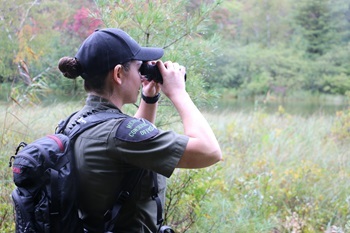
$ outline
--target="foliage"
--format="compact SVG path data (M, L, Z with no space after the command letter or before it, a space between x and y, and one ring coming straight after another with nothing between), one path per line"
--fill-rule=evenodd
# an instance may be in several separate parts
M235 25L235 32L234 36L235 42L239 42L243 45L259 43L263 47L267 47L274 46L289 40L292 29L290 9L293 9L293 2L288 0L272 1L239 0L231 3L237 5L233 9L231 22Z
M166 196L167 200L165 208L165 225L169 225L176 229L176 232L187 232L203 215L210 216L210 213L204 212L202 208L206 199L215 193L221 184L221 179L218 175L220 170L220 166L216 166L211 169L193 170L178 170L168 184Z
M349 3L343 0L321 1L310 0L296 1L252 1L235 1L235 4L230 1L224 6L229 6L224 13L230 16L230 21L219 21L222 30L218 29L223 35L224 40L220 47L217 59L215 63L216 67L210 74L208 80L212 86L236 89L240 95L247 96L259 95L274 90L271 86L284 88L293 91L301 89L316 92L336 94L343 94L350 89L346 83L349 76L349 21ZM345 86L338 85L345 80Z
M297 90L301 88L305 90L335 94L342 94L348 90L347 86L339 88L339 80L345 80L349 75L350 11L349 1L344 0L318 1L312 0L294 1L290 0L272 1L239 0L235 1L184 0L178 1L147 1L143 0L113 1L99 0L93 1L43 1L34 0L28 1L17 0L13 1L2 1L0 32L2 58L0 60L0 83L12 83L15 79L15 84L22 82L22 77L18 69L20 62L26 62L33 78L48 69L54 70L60 57L73 55L81 41L97 27L119 27L125 30L144 46L160 46L165 48L164 60L172 60L186 65L189 78L201 75L211 84L207 88L217 87L234 88L243 96L266 93L271 85ZM65 89L65 93L79 93L76 85L66 80L62 81L62 76L49 75L47 86L55 91Z
M186 67L188 82L199 84L188 86L189 91L206 95L202 90L206 85L202 77L206 76L207 72L211 67L207 65L212 63L215 48L214 44L218 42L218 38L208 36L209 15L217 8L221 1L203 1L201 5L196 1L189 1L185 0L168 2L164 5L164 1L120 1L112 2L104 0L96 0L103 22L108 27L117 27L123 29L127 32L137 41L144 46L150 46L163 47L165 50L165 54L162 60L165 61L169 60L180 63Z
M61 56L65 55L78 45L76 43L76 38L82 34L79 30L85 33L91 32L91 27L95 27L97 24L89 24L88 19L87 10L83 8L77 11L75 19L73 16L76 6L68 0L64 1L56 1L52 0L42 2L37 0L27 1L18 0L14 1L3 1L3 4L9 7L2 8L3 18L0 22L1 31L0 36L2 43L1 49L4 55L0 61L0 83L12 83L13 88L12 93L21 92L22 86L33 82L36 78L40 77L36 84L42 87L45 86L49 89L55 88L60 82L57 78L56 68L58 60ZM23 68L22 64L26 65L27 70L31 71L28 77L22 73ZM37 90L37 88L31 88L26 90L26 94L30 96L36 96L36 93L28 93L33 90ZM74 35L68 31L73 29L77 33ZM46 72L46 79L41 77Z
M14 232L9 195L12 187L10 171L6 168L9 153L19 141L30 140L53 131L49 126L55 125L58 120L79 107L68 104L47 107L27 106L23 102L37 103L41 94L46 96L50 89L67 96L82 95L81 80L75 82L62 78L56 68L57 60L63 56L73 56L82 40L97 26L122 27L144 46L162 46L166 52L163 60L174 60L187 67L187 87L197 104L203 104L217 95L210 88L227 88L235 96L248 96L273 92L303 90L334 94L349 94L350 57L350 5L348 0L317 1L313 0L295 1L291 0L271 1L240 0L232 1L130 1L75 1L1 0L0 19L0 74L1 96L7 100L11 97L24 108L9 106L0 110L5 113L5 118L0 118L0 158L2 183L0 195L0 232ZM227 113L209 115L225 155L225 161L216 167L195 172L185 171L178 172L170 181L167 208L167 222L181 231L202 232L350 232L349 175L349 111L343 111L332 117L315 115L307 119L291 115L281 106L276 114L268 115L260 110L253 114ZM162 98L160 111L173 117L158 119L157 125L178 128L178 122L168 106L169 102Z
M244 96L252 96L261 94L265 94L269 91L276 91L276 89L286 89L288 94L301 89L316 92L343 95L350 90L348 62L350 58L350 44L337 47L314 60L311 60L305 57L303 52L279 46L267 48L263 48L258 44L250 44L245 46L235 45L227 45L235 48L231 50L225 49L221 52L221 56L217 59L216 64L217 69L211 72L207 80L212 87L224 87L233 88L239 90L239 95Z
M222 173L223 187L211 196L207 197L208 203L202 207L207 210L212 219L208 222L207 215L200 218L189 232L329 232L333 229L337 229L341 232L347 232L350 214L349 210L348 193L350 187L347 181L350 175L348 157L349 143L334 142L331 132L334 116L314 115L307 118L303 118L286 113L282 114L278 113L269 115L260 110L252 114L230 113L230 118L225 117L227 113L220 116L216 114L208 119L216 122L215 129L224 153L224 159Z
M71 27L72 31L77 34L78 37L83 39L90 35L93 31L101 26L102 22L99 18L93 18L89 16L94 13L89 10L83 6L82 8L78 10L74 16L74 21L72 26Z
M310 0L306 1L301 1L298 7L299 8L296 17L296 21L302 29L302 35L306 40L306 52L312 57L322 55L329 49L330 43L329 43L332 39L331 33L332 29L331 27L333 24L330 19L330 13L329 1L321 0Z
M340 111L336 114L337 117L332 129L332 134L335 140L336 140L341 143L349 143L350 139L350 107L348 110Z
M193 171L185 170L176 171L169 181L169 188L167 193L166 222L180 232L289 232L298 229L302 232L331 232L332 228L348 232L350 212L349 191L350 165L348 155L349 149L348 136L344 137L349 119L348 110L333 116L315 115L304 118L281 110L275 114L266 114L262 109L253 113L225 112L218 114L214 110L205 116L211 124L217 136L224 154L224 161L210 168ZM13 187L8 161L18 143L22 141L31 141L53 131L58 121L80 107L81 103L70 102L46 107L35 106L1 105L0 111L5 113L4 118L0 118L0 140L1 188L0 197L2 201L0 207L0 232L13 232L12 208L9 195ZM177 123L170 127L177 129L181 128L181 124Z
M82 2L71 5L69 0L62 2L54 1L42 2L34 0L29 4L21 3L17 0L12 4L21 4L16 8L21 14L20 21L11 22L15 27L9 27L10 20L6 20L2 26L9 32L11 36L5 33L0 36L11 38L3 41L10 41L16 57L5 57L4 63L0 63L4 70L0 70L0 74L2 82L12 82L14 89L20 89L21 82L32 83L34 78L45 72L48 74L46 79L41 79L41 83L46 82L46 86L54 91L76 94L80 92L76 84L67 80L63 81L56 69L58 59L63 56L73 56L72 51L76 51L78 44L97 27L109 26L114 27L119 27L125 30L144 46L160 46L165 48L166 52L164 59L176 61L186 66L190 78L207 74L208 64L212 59L214 45L217 39L207 34L207 28L209 16L220 3L220 0L204 4L199 4L195 1L175 1L171 4L164 5L161 1L157 2L139 1L119 1L113 2L101 0L95 2L95 7L89 3L81 7ZM20 66L24 62L30 71L29 79L16 66ZM201 77L196 83L202 80L201 84L196 89L206 85ZM6 19L11 16L12 10L6 12ZM9 47L6 47L5 53L9 54ZM6 62L11 66L5 66ZM49 69L51 74L47 73ZM47 20L50 18L55 20Z
M302 73L301 70L306 69L307 65L303 63L301 54L297 54L292 50L277 46L275 48L263 49L257 44L251 44L243 47L238 46L233 50L222 55L218 60L216 74L213 73L211 78L207 80L214 86L220 87L223 86L236 88L241 90L241 95L249 95L264 94L275 86L278 86L290 88L301 88Z

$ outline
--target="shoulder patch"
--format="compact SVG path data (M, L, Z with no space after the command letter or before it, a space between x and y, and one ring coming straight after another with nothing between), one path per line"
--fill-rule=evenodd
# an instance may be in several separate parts
M153 137L159 133L159 130L150 122L144 119L139 119L130 117L123 120L123 121L119 126L116 132L115 137L116 138L123 141L130 142L139 142L147 140Z

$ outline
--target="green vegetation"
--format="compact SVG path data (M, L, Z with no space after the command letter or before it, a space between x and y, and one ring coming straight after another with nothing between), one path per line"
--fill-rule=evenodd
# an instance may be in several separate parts
M350 6L348 1L338 0L325 1L313 0L292 1L288 0L274 1L266 1L247 0L243 1L227 1L222 5L223 9L221 13L225 12L225 18L218 18L222 20L217 25L224 28L222 44L217 52L218 56L208 79L211 86L220 87L226 87L237 90L237 97L244 97L265 94L269 91L280 93L276 88L287 90L287 95L297 90L304 90L316 93L344 94L350 90L349 82L350 39Z
M300 99L316 98L322 102L325 94L350 98L350 5L348 0L273 0L269 1L245 0L184 0L158 1L128 0L124 1L90 0L52 0L48 1L0 0L2 7L0 11L0 100L4 102L0 107L0 167L1 182L0 197L0 232L14 232L12 207L9 195L13 187L8 161L18 143L22 141L31 141L53 131L57 122L81 106L84 98L81 80L72 81L62 77L56 67L60 57L74 55L83 39L98 27L119 27L125 30L144 46L162 46L165 50L164 60L174 60L186 66L188 76L187 87L196 103L201 106L221 93L232 98L264 96L264 102L278 97ZM166 222L182 232L350 232L350 161L348 157L350 149L350 109L330 116L316 115L305 117L289 115L282 106L275 114L267 114L258 106L253 114L225 112L220 114L212 112L206 114L219 138L223 151L225 160L212 168L195 171L180 170L171 178L168 193ZM160 117L157 122L158 126L182 130L177 118ZM169 103L164 100L159 116L165 113L169 117ZM125 110L132 113L134 106ZM46 104L54 102L55 106Z
M12 2L0 0L7 8L0 10L4 16L0 23L0 35L2 45L0 49L4 56L0 61L0 85L5 92L1 94L0 98L7 101L11 100L20 103L40 103L40 97L46 96L48 91L61 96L80 96L83 92L80 81L74 81L64 78L57 68L58 60L64 56L74 56L81 42L92 32L97 28L108 27L118 27L124 30L143 46L152 46L163 47L165 51L164 61L171 60L186 65L188 75L196 86L192 89L199 94L196 98L200 99L206 98L212 94L204 91L206 84L201 74L207 69L209 63L214 60L213 55L215 37L205 37L208 27L208 20L212 12L218 7L220 0L205 4L199 4L189 5L189 1L185 0L165 4L161 1L107 1L103 0L89 1L54 0L41 2L36 0L29 2L18 0ZM16 20L11 20L14 15Z
M221 186L216 187L217 192L210 198L206 199L209 216L204 217L201 227L210 227L204 223L211 219L217 225L218 230L212 232L348 232L350 228L350 209L349 196L350 186L348 180L350 176L349 164L349 111L340 112L335 116L314 115L307 118L289 115L281 110L272 116L259 111L251 115L247 115L239 113L231 113L229 118L213 116L209 120L216 123L215 128L225 154L221 176L222 180ZM194 232L203 232L202 229Z
M198 85L193 89L198 93L207 93L202 90L227 88L235 91L235 97L251 97L269 92L289 95L300 90L316 93L338 94L343 95L348 94L350 87L350 5L348 0L304 0L300 1L286 0L259 1L255 0L214 0L189 0L155 1L134 0L120 1L97 0L93 1L52 0L48 1L33 0L29 1L19 0L10 1L0 0L2 6L0 24L1 53L0 66L0 84L7 93L1 93L0 98L4 100L13 99L20 102L19 93L37 90L39 94L48 89L61 95L72 96L82 91L77 84L62 77L56 68L59 58L66 56L74 56L81 41L96 28L107 27L121 27L144 46L162 46L165 50L164 60L174 60L186 66L189 78L195 79ZM35 101L37 96L28 95Z
M210 168L192 171L188 170L178 170L170 180L167 195L166 222L176 228L178 232L324 232L350 232L350 183L350 161L349 157L350 145L350 109L330 116L314 115L306 118L287 114L282 109L274 114L266 114L262 110L249 114L226 112L219 114L209 111L206 116L217 135L223 151L224 161ZM23 108L16 106L1 106L1 112L5 112L5 117L0 119L0 143L1 188L0 195L0 232L14 232L12 207L9 195L13 187L11 170L8 166L8 161L20 141L29 141L53 132L57 122L80 107L82 103L72 102L45 107L31 106ZM174 123L165 127L181 131L181 123ZM132 106L127 111L135 111ZM168 107L162 105L161 110Z

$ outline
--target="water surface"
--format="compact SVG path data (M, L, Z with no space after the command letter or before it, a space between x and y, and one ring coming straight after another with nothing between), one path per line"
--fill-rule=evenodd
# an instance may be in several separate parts
M310 101L312 100L294 101L290 100L280 101L266 102L258 100L252 100L246 99L242 100L234 99L228 100L222 100L217 102L214 107L207 108L208 111L229 111L250 113L258 110L263 111L267 113L275 113L283 111L284 113L293 115L310 116L308 115L318 114L331 115L336 114L337 111L341 111L349 109L349 104L345 101Z

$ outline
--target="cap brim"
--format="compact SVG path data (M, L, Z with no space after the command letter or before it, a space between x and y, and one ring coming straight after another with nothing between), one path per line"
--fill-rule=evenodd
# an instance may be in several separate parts
M164 50L162 48L150 47L141 47L140 51L134 56L134 60L147 61L157 60L161 58L164 54Z

